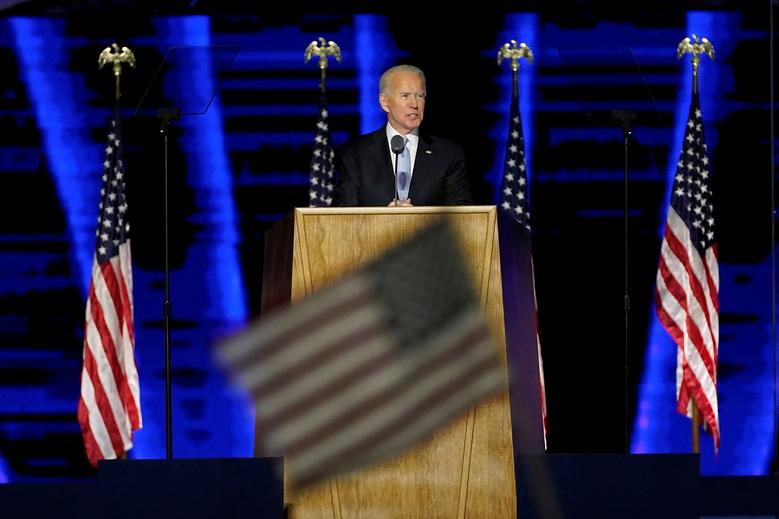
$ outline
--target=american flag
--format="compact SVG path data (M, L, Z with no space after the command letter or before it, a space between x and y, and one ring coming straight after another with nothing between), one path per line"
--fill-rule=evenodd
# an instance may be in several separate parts
M659 319L678 346L676 375L677 407L680 413L692 416L692 403L697 406L713 436L716 450L720 441L718 412L717 377L719 327L718 322L718 297L719 277L714 225L713 198L702 117L697 92L692 98L682 149L677 167L660 255L656 289L656 308Z
M470 277L453 234L446 224L440 223L427 228L374 263L257 324L219 348L224 361L254 396L258 431L262 432L263 452L274 455L285 454L294 484L303 485L401 453L482 399L506 388L506 372L469 282Z
M138 376L134 354L132 274L125 168L123 160L121 123L118 100L110 124L105 153L96 236L96 246L86 310L80 398L78 408L78 415L88 458L94 466L100 459L113 459L123 456L133 445L133 431L141 428L142 422L140 405Z
M510 111L510 120L506 154L504 164L504 171L500 207L529 233L531 232L530 215L530 207L527 194L527 177L524 144L524 138L520 113L517 89L515 84ZM539 376L540 385L539 389L540 393L541 410L543 422L544 442L546 447L547 423L547 413L543 364L537 320L537 301L535 291L534 273L531 272L536 315L536 336ZM534 270L532 259L531 255L531 270Z
M334 165L333 167L334 152L331 144L328 113L326 96L324 92L320 95L319 115L310 168L309 207L328 207L332 204Z

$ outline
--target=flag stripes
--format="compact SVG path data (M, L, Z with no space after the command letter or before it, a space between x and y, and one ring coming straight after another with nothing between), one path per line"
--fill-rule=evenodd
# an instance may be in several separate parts
M135 362L134 347L131 256L119 112L117 101L106 147L93 266L85 314L83 364L78 415L88 459L95 466L100 459L113 459L123 455L133 446L133 431L142 426L138 373Z
M481 399L505 388L506 372L474 296L468 289L466 268L446 266L451 261L463 262L456 248L444 248L433 257L417 258L418 240L428 240L423 246L435 249L442 239L454 239L446 228L437 227L448 231L441 237L416 238L377 263L260 322L245 333L227 342L219 353L255 398L258 426L263 432L263 452L272 455L284 454L295 484L305 484L397 453L425 437ZM420 270L413 258L426 266Z
M680 413L692 416L692 403L697 406L714 438L715 449L719 449L720 439L717 388L717 375L719 339L719 304L718 299L719 275L714 226L713 198L703 126L698 96L693 94L682 148L675 178L659 260L656 288L656 309L659 320L677 344L677 368L676 372L677 408Z
M519 107L518 91L515 87L512 96L509 117L509 127L501 193L501 200L499 208L511 217L518 225L522 227L524 232L531 233L531 222L527 170L525 157L524 138L522 123ZM539 376L539 389L544 442L546 448L547 426L547 415L545 381L538 323L538 308L535 287L534 269L531 250L531 280L533 292L536 330L535 328Z

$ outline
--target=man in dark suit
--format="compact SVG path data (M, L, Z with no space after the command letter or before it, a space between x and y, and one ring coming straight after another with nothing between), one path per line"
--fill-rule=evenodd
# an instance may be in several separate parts
M379 102L388 117L387 125L374 132L361 136L348 143L341 152L339 173L334 196L334 206L384 206L457 205L473 203L466 176L464 155L461 147L451 141L420 132L419 127L423 119L426 94L425 76L421 69L408 65L400 65L389 69L381 76ZM391 151L391 141L396 134L404 138L404 151L398 154ZM397 179L394 173L397 159Z

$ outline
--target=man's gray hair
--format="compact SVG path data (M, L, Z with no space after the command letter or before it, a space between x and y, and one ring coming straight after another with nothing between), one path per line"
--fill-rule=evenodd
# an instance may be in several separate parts
M380 78L380 94L387 96L389 93L389 89L391 77L393 75L400 72L406 72L419 75L422 81L423 87L426 92L426 79L423 71L418 67L411 65L402 64L390 68L385 71Z

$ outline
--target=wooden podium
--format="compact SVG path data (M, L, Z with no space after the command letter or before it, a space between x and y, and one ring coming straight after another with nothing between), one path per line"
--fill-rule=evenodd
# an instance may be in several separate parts
M517 517L510 404L506 393L480 404L410 452L382 464L338 477L312 488L296 491L285 481L285 501L289 506L290 517L356 518L398 517L402 518ZM303 298L382 254L387 249L405 240L437 218L447 217L460 241L488 324L505 360L506 348L497 213L495 206L471 206L465 207L373 208L312 208L298 209L273 226L266 234L262 303L263 311Z

